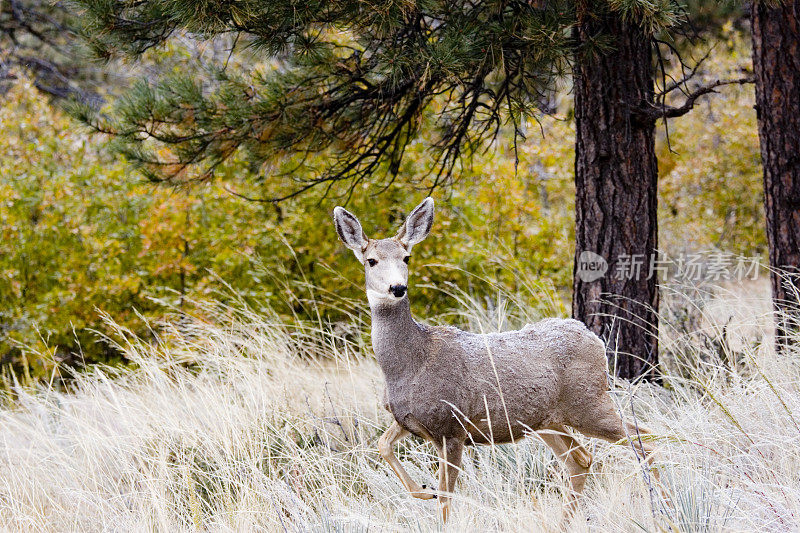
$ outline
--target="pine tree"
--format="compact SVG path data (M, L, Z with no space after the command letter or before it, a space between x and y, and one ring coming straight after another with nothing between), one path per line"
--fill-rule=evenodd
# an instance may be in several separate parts
M606 255L612 270L600 283L575 282L574 313L620 352L619 373L625 377L651 375L657 361L655 278L646 279L656 243L654 127L657 119L683 115L709 87L689 93L683 106L669 107L653 88L653 40L658 31L675 23L680 6L670 0L560 1L306 1L302 2L146 0L138 2L76 0L87 23L85 34L101 57L122 53L137 57L182 32L208 40L229 36L239 50L246 46L259 66L248 74L221 67L204 80L179 75L153 83L137 83L108 119L79 109L81 117L100 131L113 134L121 151L153 181L209 178L234 153L244 153L255 169L279 157L301 164L309 153L328 153L328 166L266 200L278 201L344 180L353 187L365 180L394 179L409 143L420 135L424 116L435 116L428 136L437 156L434 186L457 173L462 160L506 128L521 142L523 121L535 115L574 60L578 140L576 161L577 205L577 251L588 250ZM643 276L635 284L613 280L617 258L622 254L643 256ZM614 303L595 305L608 292Z
M592 54L577 54L574 82L577 137L575 173L576 179L576 273L581 268L580 261L586 251L602 256L609 266L606 275L597 279L574 276L573 316L584 322L596 333L606 340L610 354L614 354L615 374L628 379L654 376L657 363L658 295L655 276L649 276L651 261L657 246L657 165L655 151L655 117L636 113L643 106L654 106L654 76L651 45L652 33L638 23L625 21L619 13L605 11L597 4L593 10L578 13L577 38L580 43L590 42L599 35L613 37L613 50Z
M578 3L576 30L577 50L573 72L577 135L575 172L576 186L576 248L572 316L584 322L606 341L616 375L628 379L658 379L658 319L659 297L657 283L657 162L655 152L655 130L657 122L679 117L691 111L697 99L728 83L747 83L749 78L719 81L700 86L693 79L701 69L703 58L693 65L685 65L680 49L717 32L724 21L740 19L739 11L724 3L696 1L687 6L661 2L638 2L634 0L590 1ZM582 255L587 251L606 260L607 273L602 277L579 275ZM667 80L663 48L670 52L685 69L685 78ZM604 40L609 44L605 47L589 46ZM672 28L672 34L665 34L663 28Z
M756 103L764 178L765 208L773 301L775 309L779 313L776 333L777 349L784 350L797 332L800 321L800 186L800 2L795 0L776 5L761 1L753 1L751 9L753 48L753 62L756 86Z
M311 152L329 152L329 166L271 199L279 200L344 179L353 184L395 174L409 142L419 134L424 111L437 108L432 133L438 156L436 170L439 183L453 174L463 157L507 126L521 136L520 124L536 110L567 67L571 39L567 29L574 13L570 2L548 2L542 9L528 2L468 1L387 2L357 1L279 2L262 1L198 2L155 0L132 2L82 0L77 2L88 25L84 31L99 55L109 57L121 53L137 57L182 31L204 40L234 34L237 48L253 55L259 66L248 74L221 66L204 80L177 75L153 84L143 81L132 88L111 119L94 122L98 129L114 133L125 155L153 180L205 178L239 149L256 168L277 157L302 157ZM171 159L164 161L165 148Z

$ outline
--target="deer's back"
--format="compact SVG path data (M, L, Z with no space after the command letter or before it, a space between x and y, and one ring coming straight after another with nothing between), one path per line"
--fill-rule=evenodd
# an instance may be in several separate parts
M527 432L564 422L564 411L577 409L606 391L606 361L602 342L581 323L575 320L547 319L517 331L487 334L475 334L448 327L426 328L428 335L427 353L423 363L401 383L389 387L389 401L396 419L403 425L403 415L410 414L434 437L467 435L474 443L510 441L523 436Z

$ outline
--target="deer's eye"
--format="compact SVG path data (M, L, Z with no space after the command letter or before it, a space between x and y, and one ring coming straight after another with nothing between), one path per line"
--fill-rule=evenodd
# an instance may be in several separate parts
M368 259L367 261L369 266L372 267L376 266L378 262L377 260L373 259Z
M407 264L409 263L410 257L411 256L406 256L403 258L403 262Z

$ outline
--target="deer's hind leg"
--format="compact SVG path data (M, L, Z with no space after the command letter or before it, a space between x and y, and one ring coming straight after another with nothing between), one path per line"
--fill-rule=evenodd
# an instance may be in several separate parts
M558 424L536 434L551 448L556 456L565 466L569 476L571 490L568 499L568 510L573 513L577 504L577 499L583 491L592 461L592 455L575 439L569 434L564 426Z
M413 497L425 500L437 497L433 492L413 481L393 452L393 447L396 442L408 436L409 432L403 428L397 421L394 421L387 431L380 438L378 444L378 448L381 455L389 464L392 469L406 489L410 492Z

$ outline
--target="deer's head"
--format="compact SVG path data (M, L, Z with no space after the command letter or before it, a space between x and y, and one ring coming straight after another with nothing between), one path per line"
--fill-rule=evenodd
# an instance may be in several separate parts
M408 263L412 247L426 238L430 231L433 222L434 204L432 198L428 197L412 211L396 236L383 239L371 239L366 236L358 219L344 208L337 206L334 210L334 219L336 230L342 242L353 251L357 259L365 266L366 290L370 305L392 305L401 301L406 297L408 282Z

